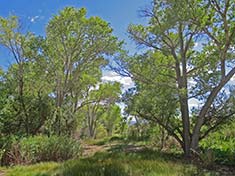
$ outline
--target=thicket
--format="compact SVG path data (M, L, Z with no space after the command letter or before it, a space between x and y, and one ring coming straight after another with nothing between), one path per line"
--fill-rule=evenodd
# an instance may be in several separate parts
M51 137L41 135L40 136L28 137L23 138L18 140L14 138L11 139L11 142L8 138L8 144L7 148L6 145L2 151L3 151L1 160L2 164L9 165L28 164L32 164L40 162L53 161L62 161L70 159L79 157L81 153L81 146L79 142L78 141L67 136L49 136ZM6 144L6 141L4 141L4 144Z

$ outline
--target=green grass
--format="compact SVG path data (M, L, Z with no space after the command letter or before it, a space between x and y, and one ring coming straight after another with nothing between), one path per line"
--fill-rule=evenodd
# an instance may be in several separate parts
M27 166L19 166L13 167L9 169L2 169L5 173L6 176L49 176L53 175L56 171L58 166L61 165L58 163L51 162L47 163L41 163L33 165Z
M186 163L180 161L179 156L175 156L168 154L159 153L151 150L146 149L138 151L124 152L122 145L111 148L109 151L102 153L98 153L91 157L87 158L83 158L75 160L71 160L60 164L56 163L43 163L30 166L17 166L9 169L5 171L5 176L178 176L203 175L209 176L215 175L210 173L201 173L196 167Z

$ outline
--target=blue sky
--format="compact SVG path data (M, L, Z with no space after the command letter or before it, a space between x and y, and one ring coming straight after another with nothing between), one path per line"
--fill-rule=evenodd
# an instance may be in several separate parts
M12 14L18 16L21 20L25 29L27 29L36 34L41 35L45 35L45 27L48 22L53 15L59 13L57 12L67 6L81 7L85 7L88 12L88 16L99 16L105 20L109 22L114 30L114 34L121 39L123 39L127 42L126 48L132 52L134 52L136 47L134 43L129 40L126 30L130 23L139 24L139 23L143 24L148 23L146 19L140 17L138 12L140 9L150 5L151 0L4 0L0 2L0 16L6 17ZM5 53L4 49L0 48L0 66L6 67L11 63L9 54Z

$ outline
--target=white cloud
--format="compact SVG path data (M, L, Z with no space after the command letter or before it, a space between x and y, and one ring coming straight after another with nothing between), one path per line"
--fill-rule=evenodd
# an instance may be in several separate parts
M235 81L235 75L233 76L232 77L230 81Z
M40 18L40 16L36 15L38 16L29 17L30 21L30 22L34 23L36 20Z
M197 84L197 82L192 79L189 79L188 82L189 86L193 86Z
M193 98L189 100L188 103L189 104L189 108L195 107L199 107L200 104L198 100L194 98Z
M195 41L194 46L193 48L198 51L201 51L203 48L203 43L205 42L196 42Z
M112 71L107 71L109 72L105 72L102 77L102 79L101 77L102 81L106 82L107 81L115 81L121 83L123 87L123 91L124 91L135 86L133 81L132 79L128 77L124 77L119 75L116 73Z
M107 71L109 72L104 72L102 78L101 78L103 82L112 81L120 82L122 84L123 88L122 90L123 92L129 89L130 88L134 87L135 85L132 79L128 77L124 77L119 75L116 73L112 71ZM197 99L193 98L191 99L190 99L188 103L189 105L189 110L192 111L190 110L194 107L198 108L200 106L200 102ZM124 113L125 104L123 103L119 103L121 104L117 104L120 106L122 113ZM192 80L190 80L189 83L190 86L192 86L196 84L196 82Z

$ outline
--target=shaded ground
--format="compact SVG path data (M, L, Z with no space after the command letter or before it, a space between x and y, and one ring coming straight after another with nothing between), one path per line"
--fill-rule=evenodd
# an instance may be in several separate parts
M216 165L210 169L215 170L222 176L235 176L235 166L231 166L221 165Z
M100 145L90 144L83 144L83 157L91 157L95 155L97 153L101 153L108 152L109 154L120 153L124 153L127 155L131 153L134 154L141 155L141 153L145 153L147 158L150 159L156 160L161 158L162 159L169 161L181 162L182 159L180 155L174 155L170 153L169 154L165 153L159 153L159 157L157 157L157 159L155 154L152 153L155 152L151 150L146 147L147 146L139 145L139 146L131 144L125 143L115 142L111 142L113 143ZM221 165L215 165L208 170L204 168L202 167L204 167L203 163L200 163L199 166L198 174L194 174L197 175L204 175L205 172L209 175L213 175L218 176L216 175L223 176L235 176L235 167L231 166ZM211 174L207 173L211 172Z

